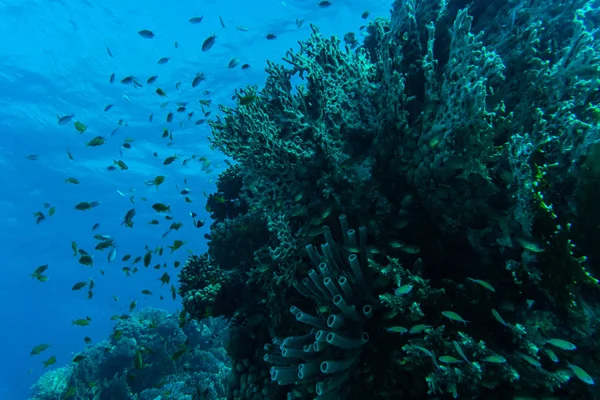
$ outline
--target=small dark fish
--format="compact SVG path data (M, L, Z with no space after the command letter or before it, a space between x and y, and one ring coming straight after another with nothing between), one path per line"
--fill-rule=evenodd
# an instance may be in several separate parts
M170 156L164 159L166 160L163 161L163 165L168 165L174 162L178 157L175 154L174 156Z
M246 106L252 103L256 100L256 96L252 94L246 94L248 95L240 96L238 94L239 100L239 104L245 106Z
M136 213L136 210L134 209L130 209L126 214L123 221L121 225L124 225L128 227L132 228L134 224L133 219Z
M104 144L106 141L103 137L99 136L97 136L90 141L86 143L86 146L89 147L96 147Z
M158 185L159 186L165 181L165 177L161 175L157 176L156 176L154 180L151 181L154 186L158 189Z
M30 160L34 160L34 161L39 159L39 156L35 154L32 154L24 157Z
M112 73L109 79L109 81L111 84L114 83L115 77L115 73Z
M97 223L93 225L92 230L93 231L97 230L100 226L100 223Z
M144 256L143 258L144 266L147 267L150 265L152 258L152 254L149 250Z
M70 115L59 116L57 115L59 125L63 125L68 123L74 118L75 114L68 114Z
M243 64L241 67L241 69L245 70L246 69L250 68L250 65L248 64Z
M198 24L202 22L203 18L203 16L199 16L201 17L193 17L188 20L190 24Z
M142 37L148 39L150 39L154 37L155 36L153 32L149 30L141 30L137 33Z
M157 63L160 65L163 65L167 63L170 59L169 57L164 57L160 59L159 59Z
M215 43L217 36L214 34L210 36L203 42L202 49L202 51L205 52L211 49Z
M368 17L370 14L370 12L368 11L366 11L362 13L361 17L364 19L368 18Z
M156 75L154 76L152 76L147 79L147 84L153 84L156 80L158 76Z
M89 210L93 208L91 204L88 202L81 202L75 205L77 206L73 207L77 210L84 211Z
M192 86L194 88L198 86L201 82L206 80L205 75L202 73L197 73L195 78L193 79Z
M275 34L271 33L270 33L266 35L266 39L269 40L275 40L277 38Z
M162 203L156 203L154 204L153 204L152 208L159 213L164 212L170 212L170 205L166 205Z
M355 34L353 32L349 32L344 35L344 42L353 48L357 46L359 43L356 38Z
M133 83L133 79L135 79L131 76L128 76L124 78L121 81L122 84L129 84Z
M157 94L162 97L167 97L166 93L160 88L157 88L156 91Z
M72 288L73 291L79 290L87 286L87 282L83 281L79 282L77 282Z
M219 17L220 23L223 28L227 28L226 27L223 20L221 16L219 14Z
M106 46L106 49L108 54L112 59L113 57L113 56L108 46Z
M332 2L327 0L322 0L324 1L321 1L318 5L323 8L324 8L328 7L332 5Z
M240 63L240 59L238 58L235 58L231 59L227 67L231 69L236 67Z
M113 104L109 104L104 108L104 112L106 112L110 110L113 106Z
M51 346L47 344L42 344L36 346L31 350L30 355L37 355L39 354Z

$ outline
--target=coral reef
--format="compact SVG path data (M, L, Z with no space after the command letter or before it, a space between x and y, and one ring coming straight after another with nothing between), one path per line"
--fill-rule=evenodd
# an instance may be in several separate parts
M226 393L225 383L230 372L229 360L223 347L218 346L224 340L219 337L226 331L227 326L224 321L206 319L202 322L186 321L183 315L169 314L163 310L147 308L136 313L132 316L126 315L119 317L110 338L87 347L75 357L72 364L62 368L50 371L40 377L33 387L32 400L80 399L111 399L154 400L158 398L192 399L201 394L203 399L223 398Z
M318 317L302 310L293 304L289 309L298 321L311 327L311 331L301 336L291 336L284 338L274 338L271 345L265 346L264 361L273 365L270 371L272 380L281 385L312 383L317 385L307 387L307 393L321 397L338 398L350 387L345 384L356 374L357 366L361 356L362 349L369 341L369 334L365 328L375 314L375 305L380 304L372 294L370 281L360 264L359 258L367 260L366 227L360 227L358 232L349 228L344 238L345 247L340 247L334 242L329 228L325 226L324 233L327 242L321 246L321 254L311 245L306 246L307 252L314 267L308 271L308 277L293 282L294 288L305 297L314 300L317 306ZM342 227L348 224L346 218L344 214L340 218ZM352 248L355 253L350 253L343 248Z
M422 398L426 396L475 398L555 395L564 398L592 398L600 350L597 343L600 291L599 253L594 239L600 235L597 206L599 174L597 162L600 127L600 1L594 0L516 2L512 1L396 0L389 19L377 18L365 27L365 43L356 47L343 46L338 38L324 38L316 27L297 52L289 50L282 66L270 62L265 87L240 89L236 108L220 107L223 115L212 122L212 145L236 161L220 177L217 193L208 201L214 217L208 254L190 259L180 278L185 307L192 316L221 315L231 319L232 333L227 348L234 364L227 397L237 399Z

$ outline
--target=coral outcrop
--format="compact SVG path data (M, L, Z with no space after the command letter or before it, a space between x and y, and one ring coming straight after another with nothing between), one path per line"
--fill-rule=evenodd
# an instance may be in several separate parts
M231 379L229 398L268 398L423 398L427 395L475 398L555 395L566 398L592 398L593 377L598 375L600 348L596 342L600 298L598 250L593 238L600 236L595 200L598 196L597 152L600 139L600 3L596 0L514 2L510 1L396 0L389 19L379 18L366 25L363 45L344 46L338 38L324 38L316 27L298 51L289 50L282 65L269 62L266 86L240 89L236 108L221 107L222 115L212 122L212 145L236 161L223 175L211 203L215 219L198 276L190 266L180 278L183 298L202 297L212 281L198 277L223 274L217 292L228 296L219 314L231 319L234 334L228 348L236 369ZM186 310L196 318L204 315L205 303L186 302Z
M89 399L155 400L161 398L193 399L200 395L204 399L222 399L226 393L226 384L230 371L229 360L223 347L220 335L226 331L226 324L221 320L211 320L200 323L193 321L188 322L180 316L157 309L147 308L131 315L125 315L118 318L111 337L96 344L88 346L74 358L73 363L65 367L47 372L34 384L32 400Z

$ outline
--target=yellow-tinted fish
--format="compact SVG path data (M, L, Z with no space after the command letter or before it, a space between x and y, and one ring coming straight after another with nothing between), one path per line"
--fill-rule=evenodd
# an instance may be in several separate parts
M580 367L576 365L569 363L568 362L568 366L577 378L583 382L589 385L594 385L595 383L592 377L584 370Z
M77 319L72 321L72 325L81 326L88 326L91 322L91 318L89 317L84 318L86 319Z
M485 281L468 277L467 279L480 285L486 289L492 292L495 292L495 288L492 285Z
M42 352L51 346L47 344L41 344L36 346L31 350L30 354L31 356L40 354Z
M106 142L105 138L101 136L98 136L86 143L87 148L88 147L95 147L100 146L106 143Z
M186 242L179 240L174 240L174 242L172 246L168 246L171 250L171 254L183 246Z
M452 311L444 311L443 310L442 315L451 320L454 321L460 322L466 325L469 321L464 320L460 315Z
M161 175L154 177L153 183L158 190L158 186L159 186L165 181L165 177Z
M56 363L56 358L55 356L51 356L48 360L42 362L44 366L44 369Z
M48 269L48 264L37 267L30 276L42 282L44 282L48 280L48 278L42 274Z
M87 126L84 124L78 121L74 122L75 129L80 133L84 133L87 129Z

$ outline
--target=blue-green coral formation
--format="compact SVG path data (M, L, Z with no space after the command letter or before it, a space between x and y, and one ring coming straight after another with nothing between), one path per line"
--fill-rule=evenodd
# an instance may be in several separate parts
M223 321L207 320L203 323L193 321L185 323L182 317L162 310L149 308L139 311L132 316L124 315L118 320L109 339L87 347L75 356L72 364L49 372L41 376L32 389L34 400L79 399L120 399L124 400L187 399L213 399L224 398L226 391L225 385L230 369L224 348L213 343L215 338L225 331L226 325Z
M311 37L284 58L286 65L269 64L266 86L242 89L236 109L222 107L223 116L212 122L213 146L238 162L222 175L212 202L215 220L204 265L228 273L219 290L225 302L215 314L232 319L234 334L227 348L235 363L228 398L316 398L327 381L341 384L323 396L342 398L413 398L457 396L471 398L557 395L564 398L592 398L600 351L596 339L600 304L600 255L595 238L600 236L598 147L600 142L600 0L538 2L433 0L426 1L395 1L390 19L378 18L367 26L364 43L356 48L342 45L337 38L324 38L315 26ZM351 285L357 322L336 307L322 279L357 278L347 258L356 254L366 281L362 289ZM312 355L326 331L351 339L370 338L353 350L331 346ZM328 254L309 250L325 232L328 246L339 246L338 270L332 269ZM204 287L191 270L182 271L183 297ZM361 226L370 243L348 243L348 226ZM332 314L341 314L349 327L346 336L326 325ZM319 368L329 361L347 361L331 381ZM207 307L185 304L190 315L201 319ZM306 381L296 375L305 363L310 373ZM372 308L372 316L360 315L367 304ZM336 216L347 215L341 226Z

